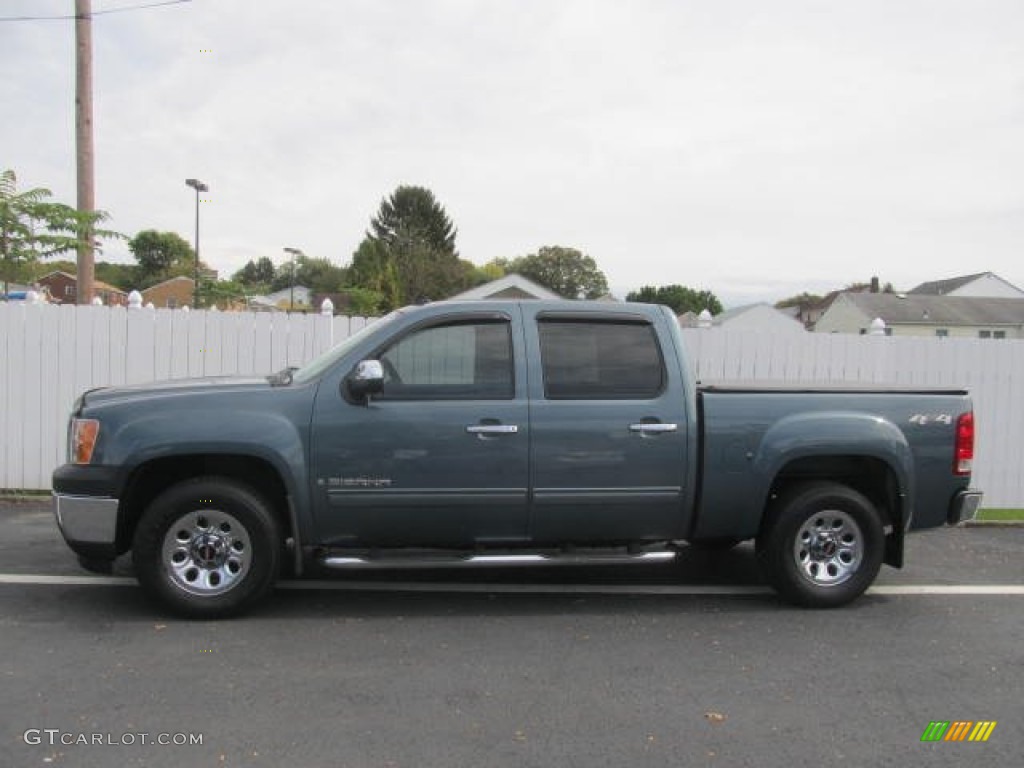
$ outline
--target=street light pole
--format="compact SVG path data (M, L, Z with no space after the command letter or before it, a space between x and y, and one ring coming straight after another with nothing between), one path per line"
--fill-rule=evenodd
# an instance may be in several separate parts
M290 254L292 258L291 263L291 279L290 302L289 311L294 311L294 298L295 276L295 257L302 254L302 250L296 248L286 247L282 249L287 253Z
M185 181L186 185L194 189L196 197L195 222L195 232L194 247L195 255L193 309L199 309L199 267L200 259L199 236L199 213L200 193L208 191L209 186L195 178L190 178Z

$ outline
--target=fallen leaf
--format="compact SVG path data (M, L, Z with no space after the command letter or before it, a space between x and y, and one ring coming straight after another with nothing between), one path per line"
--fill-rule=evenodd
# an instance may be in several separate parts
M717 712L710 711L704 713L704 717L710 722L716 724L720 724L724 722L728 719L728 715Z

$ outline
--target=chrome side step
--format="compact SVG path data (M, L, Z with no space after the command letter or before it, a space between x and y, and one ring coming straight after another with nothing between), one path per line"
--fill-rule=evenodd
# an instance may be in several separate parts
M535 553L523 554L468 555L414 557L404 556L356 556L328 555L319 561L321 565L334 569L425 569L434 568L491 567L590 565L647 564L668 562L676 557L675 551L653 551L633 554L577 554L573 553L548 555Z

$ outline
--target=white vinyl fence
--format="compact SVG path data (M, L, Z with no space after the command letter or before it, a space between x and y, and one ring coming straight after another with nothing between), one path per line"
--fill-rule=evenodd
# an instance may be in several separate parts
M17 304L0 304L0 489L49 489L51 471L65 461L67 419L76 397L89 388L189 377L246 374L265 375L309 360L366 325L367 318L300 314L131 309L121 307Z
M48 489L52 470L64 460L67 416L78 393L93 387L197 376L268 373L305 362L367 324L367 319L274 313L225 313L0 303L0 489ZM986 492L986 507L1024 507L1024 340L991 340L858 336L835 334L778 335L717 329L683 331L693 367L701 381L819 383L862 383L969 388L974 399L978 432L975 484Z

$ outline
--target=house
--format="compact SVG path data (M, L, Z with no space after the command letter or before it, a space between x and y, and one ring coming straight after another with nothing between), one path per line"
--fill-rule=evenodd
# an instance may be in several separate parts
M38 285L48 291L51 301L58 304L77 304L77 276L63 271L58 270L46 274L37 280ZM128 306L128 294L117 287L99 280L93 280L93 296L101 299L106 306Z
M250 298L249 302L253 309L259 310L276 309L289 309L292 304L292 299L294 295L294 305L308 307L312 300L312 291L309 287L302 285L295 285L262 296L254 296Z
M753 330L771 333L797 333L802 334L806 332L804 325L790 313L776 308L767 303L756 303L738 307L722 312L712 318L712 328L726 328L730 330Z
M474 288L449 297L450 300L518 299L564 299L560 295L543 286L518 274L508 274L500 278L478 286Z
M141 291L143 305L151 303L158 308L178 308L193 305L195 283L192 278L184 276L177 276L161 282Z
M889 294L854 293L839 295L815 325L815 332L836 333L868 333L873 319L878 318L884 322L886 335L904 335L983 338L1024 338L1024 298L991 298L922 294Z
M922 283L908 292L911 295L950 296L967 297L1002 298L1017 298L1024 299L1024 291L995 274L991 272L983 272L974 274L935 281Z

